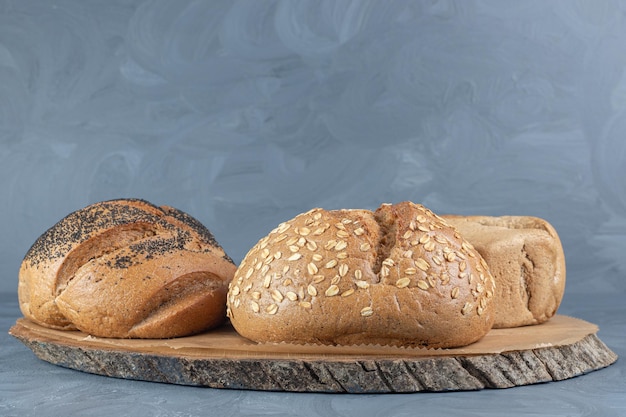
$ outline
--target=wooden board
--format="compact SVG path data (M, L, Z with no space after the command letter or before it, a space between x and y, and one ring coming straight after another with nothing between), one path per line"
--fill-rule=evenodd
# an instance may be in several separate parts
M306 392L334 392L367 393L470 390L488 388L502 388L561 380L587 373L607 366L617 361L617 356L597 336L598 326L578 319L559 315L540 325L509 329L494 329L478 342L464 348L432 350L373 346L351 346L345 347L279 344L257 344L240 337L229 325L195 336L173 339L130 340L97 338L78 332L47 329L20 318L8 332L25 344L41 359L57 365L91 373L114 377L176 384L222 388Z

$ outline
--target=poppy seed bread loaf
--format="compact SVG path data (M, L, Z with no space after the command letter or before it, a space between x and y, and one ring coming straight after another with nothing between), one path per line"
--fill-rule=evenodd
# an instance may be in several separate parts
M258 242L247 254L241 263L230 286L227 302L229 319L239 334L253 341L347 345L364 344L441 348L467 345L483 337L492 326L494 315L493 299L495 284L485 262L469 243L442 219L423 206L408 201L394 205L384 204L374 212L366 210L325 210L316 208L281 224Z
M40 236L24 257L19 273L18 295L21 309L25 317L41 325L57 329L77 329L95 336L127 338L165 338L181 336L199 332L220 324L225 318L225 306L227 287L234 274L236 267L206 228L195 219L180 210L166 206L158 207L146 201L135 199L120 199L97 203L71 213Z

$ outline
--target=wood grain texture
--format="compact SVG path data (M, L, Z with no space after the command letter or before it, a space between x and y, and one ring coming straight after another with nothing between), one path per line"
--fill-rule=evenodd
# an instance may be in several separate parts
M476 390L487 388L505 388L567 379L608 366L617 360L617 356L596 335L596 326L580 320L557 316L557 324L565 332L573 325L572 337L564 339L559 335L553 340L525 342L524 332L532 336L533 328L541 329L543 325L517 329L519 334L494 330L484 345L485 352L480 354L481 342L470 348L433 351L382 347L307 347L255 345L238 337L229 327L219 332L172 340L128 341L93 338L78 332L61 332L43 328L20 318L9 332L31 349L40 359L64 367L111 377L217 388L299 392L370 393ZM223 346L221 350L210 346L214 338ZM512 343L520 345L519 349L510 349ZM498 343L505 349L499 352Z

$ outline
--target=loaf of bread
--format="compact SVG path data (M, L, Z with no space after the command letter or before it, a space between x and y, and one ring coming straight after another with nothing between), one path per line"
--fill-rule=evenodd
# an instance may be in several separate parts
M237 268L206 228L195 219L179 210L166 206L158 207L146 201L135 199L120 199L96 203L68 215L39 237L24 257L19 273L18 291L20 307L25 317L41 325L57 329L77 329L95 336L125 338L169 338L197 333L222 323L225 318L227 288Z
M484 260L452 227L425 207L408 201L394 205L384 204L374 212L366 210L325 210L317 208L282 223L254 246L243 259L230 286L227 303L230 320L239 334L254 341L345 345L368 344L438 348L464 346L478 340L488 332L494 320L493 300L495 284Z
M555 314L561 302L565 288L566 272L564 252L558 235L554 228L546 221L537 217L517 216L492 217L488 216L463 216L448 215L442 216L462 234L476 249L486 261L496 281L495 314L494 328L506 328L543 323Z

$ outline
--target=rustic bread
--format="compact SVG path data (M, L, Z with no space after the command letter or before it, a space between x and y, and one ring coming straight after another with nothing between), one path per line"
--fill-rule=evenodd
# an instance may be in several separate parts
M95 336L129 338L165 338L181 336L199 332L221 323L225 318L227 286L234 274L236 267L208 230L195 219L179 210L166 206L158 207L146 201L135 199L120 199L97 203L71 213L40 236L27 253L20 268L18 290L20 307L25 317L44 326L59 329L78 329Z
M491 328L494 317L493 299L495 284L484 260L451 226L420 204L404 202L394 205L384 204L374 212L366 210L325 210L316 208L281 224L258 242L243 259L230 286L227 302L229 316L234 327L240 335L257 342L279 342L325 344L375 344L400 346L451 347L467 345L481 338Z
M496 291L495 304L496 308L494 328L505 328L544 323L555 314L561 302L565 288L566 272L564 252L557 231L546 221L537 217L521 216L502 216L504 217L447 215L443 217L462 234L476 249L486 261L496 281Z

